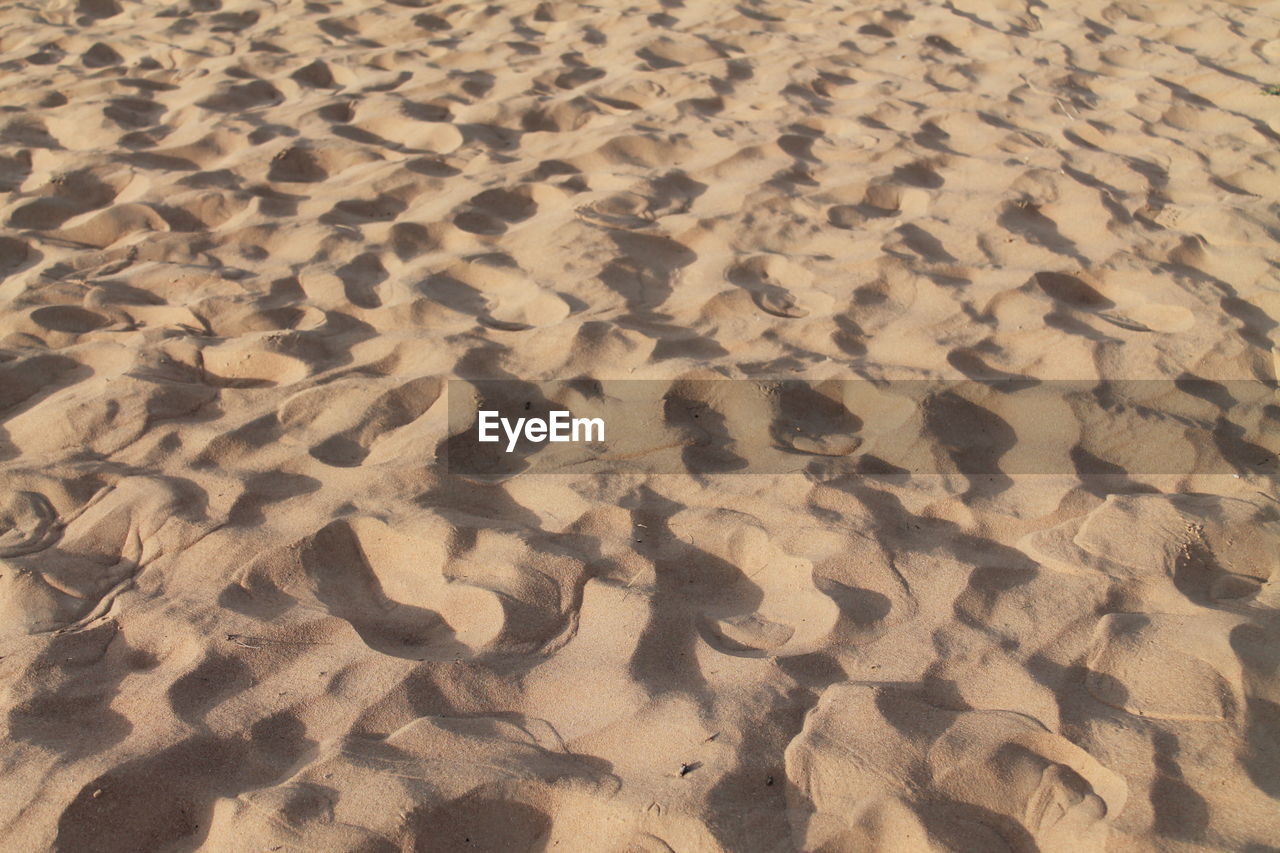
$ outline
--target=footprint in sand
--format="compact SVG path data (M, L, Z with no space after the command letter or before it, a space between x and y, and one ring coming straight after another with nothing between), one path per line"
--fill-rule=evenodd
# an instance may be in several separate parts
M68 387L57 389L7 419L6 426L12 442L26 453L44 454L54 458L90 451L109 455L130 445L165 421L190 415L217 396L217 390L202 382L198 368L168 356L160 347L132 352L106 351L99 363L89 363L95 373Z
M819 456L843 457L853 453L862 445L862 438L857 434L863 422L848 409L840 383L803 384L779 383L772 391L770 398L772 413L771 433L777 443L796 452Z
M819 528L804 527L785 531L779 541L786 550L808 559L814 565L814 584L840 609L840 618L832 637L853 644L869 644L914 618L919 610L918 600L890 554L880 544L871 542L855 530L829 527Z
M498 235L506 232L508 226L530 219L539 208L532 188L522 187L515 189L493 189L482 192L470 199L464 209L455 216L454 223L461 230L480 235Z
M35 250L25 241L10 237L0 237L0 282L29 266L40 257L40 253ZM4 191L1 186L0 191Z
M835 227L847 230L877 228L882 231L892 226L891 220L902 215L920 217L927 213L933 196L927 185L918 182L902 182L895 178L882 178L868 185L860 183L835 188L825 196L835 203L827 211L827 221Z
M261 556L245 569L223 595L224 604L238 611L268 619L288 618L294 607L323 612L346 621L365 644L382 654L416 660L449 660L472 655L487 645L502 631L506 617L498 596L482 588L452 581L445 573L449 528L438 519L393 524L366 515L337 519L290 546Z
M0 558L9 558L21 556L42 550L55 542L61 534L61 525L54 509L44 494L28 491L17 491L0 495Z
M324 145L304 145L300 144L282 150L271 160L266 178L270 181L284 183L316 183L324 181L354 167L382 161L382 157L369 150L352 146Z
M438 377L428 376L404 381L387 378L356 377L337 380L301 391L285 400L277 412L278 423L298 441L308 444L310 455L324 464L339 467L353 467L366 463L380 441L396 430L414 423L437 402L444 386Z
M725 274L727 280L747 291L758 308L765 313L784 319L797 319L809 316L811 310L828 311L834 303L830 297L813 287L813 273L802 266L780 255L757 255L735 263Z
M19 206L9 216L8 224L13 228L39 230L54 230L78 215L106 207L131 183L132 174L117 167L92 167L54 176L48 183L36 192L37 198Z
M447 275L454 281L471 289L485 301L475 306L477 318L484 326L504 331L519 331L556 324L570 315L571 306L562 296L548 288L520 267L514 258L504 253L491 253L472 257L449 268Z
M6 353L0 361L0 411L12 408L39 395L50 393L83 367L76 360L65 356L38 351L34 353L18 356ZM6 419L13 417L12 411L5 414Z
M1149 605L1170 612L1184 611L1188 603L1230 609L1274 606L1280 597L1275 579L1280 578L1280 517L1275 506L1232 498L1203 495L1113 495L1086 516L1025 537L1019 547L1048 568L1071 573L1100 573L1124 584L1141 585Z
M1207 495L1115 495L1083 518L1028 536L1021 547L1048 568L1076 573L1101 572L1152 612L1111 613L1097 623L1088 659L1087 689L1099 701L1137 716L1178 721L1234 721L1243 705L1246 682L1240 657L1228 638L1257 614L1269 614L1280 600L1274 579L1280 576L1280 516L1273 505Z
M593 201L576 209L575 214L585 222L602 225L607 227L631 230L645 229L654 226L656 221L649 210L649 199L639 194L631 192L617 192Z
M1229 641L1234 628L1249 621L1244 617L1227 614L1180 615L1159 613L1121 613L1104 616L1097 626L1088 659L1087 689L1099 701L1139 717L1190 722L1234 721L1244 704L1243 687L1245 683L1241 663Z
M84 221L76 220L74 224L52 232L51 237L88 247L105 249L127 238L140 234L167 232L171 230L170 224L152 207L141 204L119 204L99 212Z
M30 491L7 492L0 499L0 639L61 629L98 611L141 570L161 556L183 550L199 538L208 526L201 507L202 495L173 481L132 476L102 490L68 518L59 518L46 496Z
M761 521L752 516L731 510L693 508L678 512L667 524L680 543L697 550L680 549L705 621L704 636L717 648L729 654L801 654L818 646L836 625L841 613L835 602L815 585L813 562L782 548L772 540Z
M594 798L603 803L617 794L618 785L606 762L569 751L548 722L518 714L421 717L386 735L343 738L325 745L307 765L281 783L218 800L212 809L210 838L252 837L265 847L303 844L309 849L378 851L391 848L390 838L406 839L407 849L437 853L468 849L495 851L528 849L530 839L547 838L553 818L545 809L559 798L572 797L588 807ZM331 780L344 779L343 791L377 792L371 798L338 793Z
M1195 317L1191 310L1183 306L1147 302L1143 296L1144 288L1126 288L1130 296L1116 295L1116 299L1124 299L1123 305L1118 303L1081 278L1071 274L1045 271L1035 274L1029 283L1051 298L1057 304L1068 311L1091 314L1113 326L1127 331L1172 333L1185 331L1194 325Z
M200 351L201 364L206 381L215 386L231 388L273 387L292 384L305 378L310 371L306 360L289 352L289 337L282 338L278 331L254 334L243 334L222 344L205 348Z
M955 711L938 707L904 690L863 684L840 684L827 688L786 750L786 773L794 789L787 791L794 810L791 824L803 839L802 849L896 849L904 838L924 847L926 837L951 850L998 850L1035 849L1049 853L1105 849L1110 822L1119 815L1127 798L1127 783L1084 751L1024 715L1002 710Z

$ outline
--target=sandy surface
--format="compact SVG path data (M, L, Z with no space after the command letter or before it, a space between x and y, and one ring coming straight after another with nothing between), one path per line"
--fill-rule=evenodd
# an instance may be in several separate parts
M445 379L953 377L1274 379L1280 131L1277 3L945 1L913 4L668 0L640 4L58 0L4 3L0 19L0 849L82 851L296 850L839 851L1264 851L1280 847L1280 532L1275 469L1240 460L1226 475L1076 477L518 476L491 482L452 475L441 466ZM1229 450L1239 426L1224 415L1219 431Z

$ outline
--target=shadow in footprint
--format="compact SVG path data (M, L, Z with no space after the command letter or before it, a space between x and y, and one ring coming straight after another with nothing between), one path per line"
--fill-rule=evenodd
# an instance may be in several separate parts
M1207 801L1187 783L1177 762L1179 751L1179 738L1171 732L1155 731L1153 735L1154 764L1157 774L1150 791L1149 799L1154 815L1154 829L1160 836L1186 841L1202 840L1209 823L1210 813Z
M1008 488L1013 483L1000 468L1000 458L1017 445L1017 435L1009 424L993 412L952 392L944 392L927 398L923 404L925 430L934 436L950 458L958 471L968 478L970 484L965 496L994 495Z
M913 252L930 262L956 263L956 258L947 251L939 240L927 231L913 224L908 223L900 226L895 230L901 235L906 246Z
M413 853L452 853L459 850L506 851L541 849L551 829L551 819L546 813L526 803L500 798L498 790L489 791L479 788L457 799L432 808L423 808L408 818L409 831L415 836Z
M1084 264L1088 261L1081 256L1075 243L1060 232L1055 221L1044 215L1036 204L1027 200L1019 202L1007 204L997 220L998 224L1033 244L1058 254L1066 255Z
M331 210L320 217L320 221L325 224L338 224L357 225L374 222L381 222L393 220L408 207L404 202L391 196L381 195L373 199L363 200L346 200L337 202Z
M388 274L376 254L366 252L337 270L336 274L343 283L346 296L350 302L360 308L373 309L382 306L382 301L377 292L377 287L388 278Z
M85 784L59 817L53 849L100 851L104 853L132 853L140 849L201 848L208 832L210 812L216 799L273 783L288 766L312 747L301 726L272 726L269 731L282 737L265 753L261 739L269 732L255 725L249 738L240 735L221 739L203 733L164 748L148 751L140 757L115 766Z
M146 660L124 640L114 623L106 622L83 632L51 637L47 647L36 659L30 671L57 671L63 675L38 687L34 681L27 692L32 694L9 709L6 716L8 736L12 741L32 744L44 750L55 751L68 762L106 751L126 738L134 728L126 716L110 708L123 680L137 671ZM92 729L93 737L83 736Z
M682 462L689 475L700 475L745 470L750 462L732 449L735 442L725 417L706 401L697 399L697 395L686 395L677 387L663 397L663 422L677 432L686 443L681 452Z
M1032 280L1041 290L1056 301L1072 308L1089 311L1109 309L1115 307L1115 303L1098 291L1077 277L1062 273L1040 272L1033 275Z
M366 552L367 543L350 520L340 519L327 525L302 543L299 556L301 565L313 583L316 597L334 615L347 621L369 647L384 654L409 659L421 659L429 647L445 647L456 645L454 632L437 612L391 600L384 593L381 582Z
M268 179L272 181L297 183L322 182L328 178L328 173L320 164L314 153L303 148L294 147L280 153L272 160L268 173Z

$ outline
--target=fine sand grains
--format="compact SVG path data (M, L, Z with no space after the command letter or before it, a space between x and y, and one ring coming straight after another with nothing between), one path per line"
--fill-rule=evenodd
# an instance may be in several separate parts
M0 850L88 851L1044 851L1262 851L1280 847L1280 507L1274 449L1246 441L1225 390L1204 396L1225 470L1166 476L1076 460L1089 475L907 477L873 465L861 476L519 476L489 481L450 475L440 463L448 378L962 378L1275 380L1279 308L1280 96L1280 6L1275 2L647 0L637 3L304 0L30 0L0 7ZM1036 426L977 410L972 424L927 423L918 440L940 455L956 430L998 422L1007 454ZM1110 438L1112 450L1142 447L1148 410ZM816 455L864 452L856 440L793 444ZM727 417L729 437L761 428Z

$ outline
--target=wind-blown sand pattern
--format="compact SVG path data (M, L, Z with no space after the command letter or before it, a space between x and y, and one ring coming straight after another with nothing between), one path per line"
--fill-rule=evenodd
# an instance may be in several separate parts
M1224 406L1217 434L1236 475L902 476L456 476L439 462L449 378L967 378L1275 380L1280 115L1280 6L1275 3L658 1L649 3L32 0L0 8L0 592L0 849L77 851L1256 851L1280 849L1280 506L1274 457L1244 441Z

